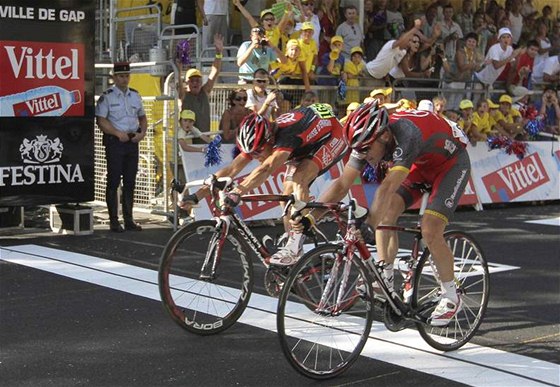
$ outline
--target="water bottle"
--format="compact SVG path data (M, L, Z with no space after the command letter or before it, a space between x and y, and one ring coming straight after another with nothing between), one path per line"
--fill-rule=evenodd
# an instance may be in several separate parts
M27 91L6 96L0 97L0 116L7 117L24 117L47 116L62 116L73 104L81 103L81 95L79 90L69 91L61 87L55 86L42 86Z

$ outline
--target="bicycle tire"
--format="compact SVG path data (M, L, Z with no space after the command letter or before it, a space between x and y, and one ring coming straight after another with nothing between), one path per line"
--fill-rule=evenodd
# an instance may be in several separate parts
M345 262L340 245L329 244L320 246L304 255L292 269L285 283L279 298L277 313L277 328L282 350L292 367L305 376L315 379L327 379L335 377L346 371L359 356L369 336L373 319L373 314L371 277L367 268L360 257L355 255L351 262L351 269L346 286L341 286L342 276L340 270L332 272L334 268ZM340 293L342 296L337 313L330 314L317 312L317 306L324 290L329 288L329 282L333 285L325 298L327 302L323 310L332 310L333 302ZM365 292L362 297L355 291L357 282L360 277L365 278Z
M490 287L488 265L481 248L471 236L461 231L446 231L444 237L455 257L454 266L455 278L461 283L458 287L462 297L463 307L451 322L446 327L435 327L428 324L417 323L417 327L421 336L429 345L438 350L445 351L455 350L463 346L476 334L485 314L489 297ZM415 274L412 301L413 308L423 309L421 313L427 318L435 308L440 296L440 287L430 265L431 255L427 247L419 260Z
M211 257L220 245L221 236L214 220L201 220L188 225L178 230L170 239L165 247L161 257L158 275L159 291L164 308L175 322L183 329L199 335L211 335L224 331L237 321L247 306L253 287L254 280L252 262L238 231L231 227L227 236L222 243L215 278L201 278L203 263L207 256ZM206 269L203 274L209 274Z

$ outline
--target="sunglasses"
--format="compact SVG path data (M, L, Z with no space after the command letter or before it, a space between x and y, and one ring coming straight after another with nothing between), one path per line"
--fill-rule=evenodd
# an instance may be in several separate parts
M269 81L266 79L256 79L254 80L258 83L266 83Z
M246 97L235 97L234 100L237 101L246 101L249 99Z

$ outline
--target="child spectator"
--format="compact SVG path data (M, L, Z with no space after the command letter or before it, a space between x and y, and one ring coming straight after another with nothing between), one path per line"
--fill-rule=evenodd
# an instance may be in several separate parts
M270 80L270 76L267 70L263 69L257 69L253 75L253 85L252 89L247 90L247 96L248 98L245 107L251 110L255 113L265 117L270 120L275 120L279 112L278 98L281 93L278 91L271 91L267 90Z
M299 40L301 50L303 55L306 59L305 63L306 65L306 69L309 75L310 81L315 81L315 71L317 63L318 48L316 43L313 37L314 27L311 22L303 22L301 29L301 34Z
M481 134L478 128L478 122L473 114L474 108L472 101L465 99L460 102L459 108L461 112L461 116L458 120L457 123L463 130L467 135L469 139L473 145L478 141L486 141L486 136Z
M543 117L545 126L545 131L556 135L560 134L559 128L560 118L560 107L556 90L549 86L544 90L541 100L535 103L535 108L538 110L539 114Z
M344 71L347 77L347 88L346 101L356 101L360 100L360 91L357 89L360 85L359 77L363 76L365 72L365 63L363 59L363 51L361 47L352 47L350 54L350 61L346 61L344 65Z
M343 75L343 71L345 60L344 56L340 54L343 47L343 37L336 35L331 38L330 51L324 53L322 58L320 58L320 66L318 74L322 76L317 79L317 84L328 86L337 86L339 82L339 78ZM342 79L346 82L346 75L344 75Z
M304 85L306 91L310 91L310 81L306 66L306 56L302 52L299 40L291 39L287 44L285 55L287 59L287 63L281 63L278 69L279 84L290 85ZM299 90L288 90L285 95L286 100L293 104L296 99L296 94Z
M493 133L492 128L491 118L489 112L489 108L488 101L484 100L479 100L476 107L476 111L473 114L473 121L477 123L477 128L480 134L487 137ZM497 107L499 105L494 105Z
M497 128L500 133L501 134L509 138L514 139L523 133L522 117L518 110L512 109L512 97L506 94L502 94L499 99L499 109L494 118L497 124Z

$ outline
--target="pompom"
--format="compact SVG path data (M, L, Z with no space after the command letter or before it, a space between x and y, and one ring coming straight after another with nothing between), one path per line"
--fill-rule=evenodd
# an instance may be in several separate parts
M205 167L207 167L221 164L222 160L221 153L222 153L221 146L222 139L220 135L218 135L208 144L207 149L205 156Z
M535 138L544 128L545 127L544 122L540 116L535 116L535 118L534 119L530 119L526 124L524 129L531 138Z
M510 139L504 136L492 136L488 137L487 142L489 149L504 149L508 146L511 141Z
M377 177L376 174L376 170L368 163L362 173L362 176L366 182L375 182Z
M515 141L515 140L510 142L510 143L505 150L507 154L512 154L516 156L519 160L522 160L527 153L527 148L528 144L525 142L519 141Z
M241 151L237 145L234 148L233 146L232 153L232 158L235 159L241 152Z
M191 64L190 55L190 47L189 40L183 40L179 42L178 41L176 48L176 56L184 66L188 66Z

